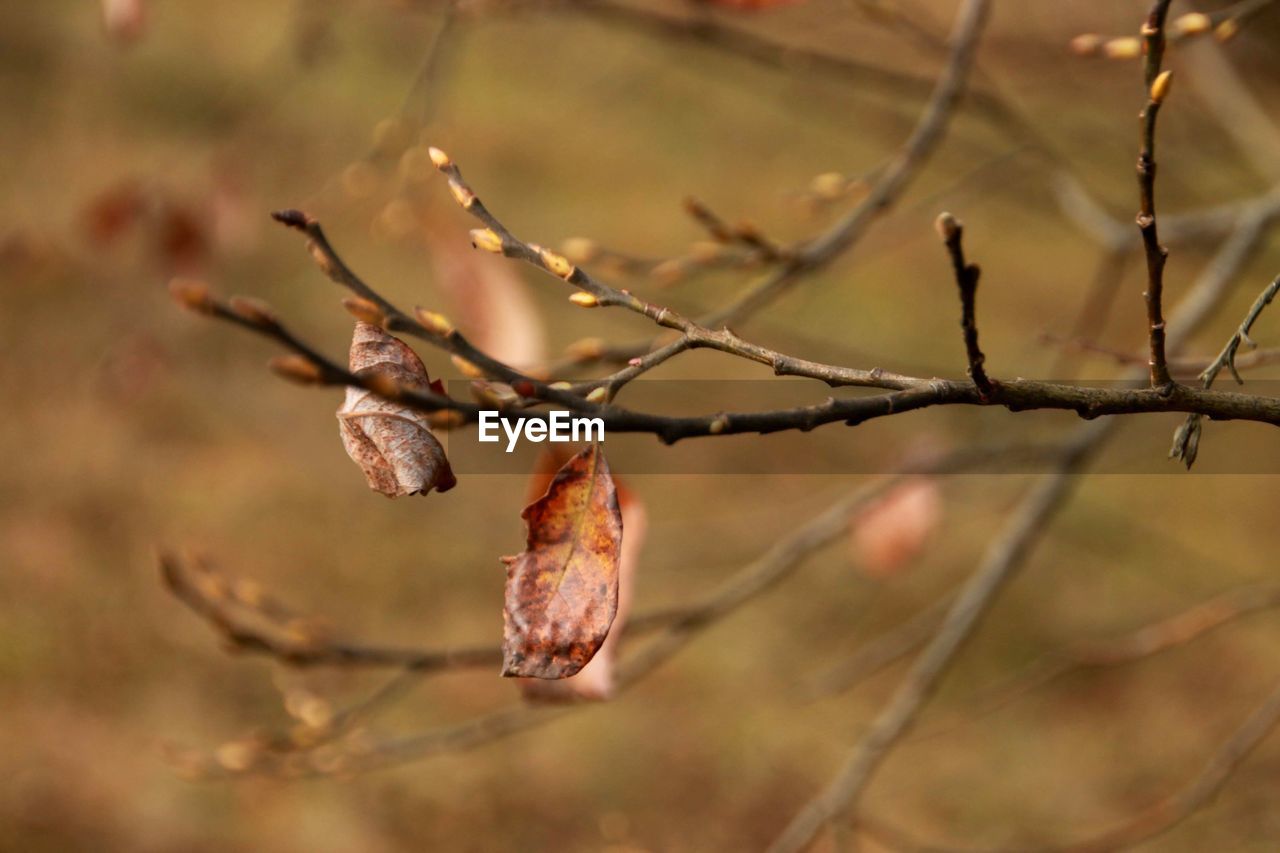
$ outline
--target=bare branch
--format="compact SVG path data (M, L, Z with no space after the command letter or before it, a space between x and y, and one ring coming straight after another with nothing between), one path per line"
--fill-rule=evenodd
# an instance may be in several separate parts
M1140 116L1142 130L1137 169L1140 192L1140 208L1137 221L1142 237L1148 270L1146 297L1149 332L1151 386L1159 388L1171 388L1173 384L1166 362L1165 343L1165 324L1162 305L1163 276L1168 250L1160 244L1157 231L1155 200L1156 165L1155 160L1155 130L1158 111L1168 92L1171 72L1160 71L1165 44L1164 25L1171 0L1156 0L1142 28L1146 49L1146 60L1144 64L1144 79L1148 92L1148 100Z
M1229 590L1172 615L1115 637L1082 641L1044 655L998 686L982 691L983 697L974 702L974 709L960 712L936 723L911 739L918 740L934 738L993 713L1014 701L1069 674L1085 669L1110 668L1133 663L1189 643L1246 616L1280 607L1280 586L1254 584Z
M844 814L856 813L858 798L895 743L904 736L980 619L1029 554L1033 542L1069 494L1073 472L1108 438L1117 421L1110 420L1080 428L1055 472L1045 477L1027 496L1002 534L989 545L980 568L969 578L935 634L863 738L856 744L828 785L801 810L771 846L774 853L806 849L826 824ZM1256 250L1276 214L1260 201L1243 215L1236 229L1203 271L1174 315L1176 322L1168 347L1174 352L1196 333L1226 296L1233 281ZM1142 381L1135 374L1129 381Z

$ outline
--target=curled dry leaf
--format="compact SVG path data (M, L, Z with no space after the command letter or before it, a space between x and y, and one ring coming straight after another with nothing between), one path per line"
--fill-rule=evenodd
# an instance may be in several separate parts
M529 678L517 679L521 692L526 699L537 702L603 701L612 697L614 689L614 664L634 596L637 569L647 530L647 511L642 500L619 481L615 481L623 527L626 533L622 542L618 576L618 601L616 614L606 639L599 650L579 673L557 681ZM530 498L534 499L545 493L557 468L567 459L567 454L548 452L541 456L531 484Z
M504 617L504 675L551 679L566 678L579 672L597 653L606 639L618 609L618 589L623 523L616 490L602 449L595 444L570 459L556 474L545 495L527 506L521 515L528 527L526 550L518 556L503 558L507 566Z
M878 501L853 517L851 521L851 543L854 561L868 576L880 579L895 575L922 551L930 535L939 523L941 516L941 499L939 486L933 478L917 477L908 480L892 489Z
M428 415L379 397L364 389L348 388L345 401L338 411L341 437L347 453L363 471L371 489L391 497L426 493L433 489L443 492L453 487L456 481L441 445L429 428ZM408 346L376 326L360 322L355 327L350 354L350 370L359 375L377 374L389 377L406 386L443 391L439 383L431 383L422 362Z
M536 306L523 280L515 271L510 261L468 248L459 249L456 241L436 240L430 247L438 285L452 304L448 313L456 320L459 327L477 347L502 362L521 369L531 368L546 361L545 332Z

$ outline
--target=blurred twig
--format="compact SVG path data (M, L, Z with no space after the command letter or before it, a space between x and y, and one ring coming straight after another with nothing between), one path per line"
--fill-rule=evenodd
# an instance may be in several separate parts
M976 848L920 841L901 829L871 816L858 815L858 824L871 835L898 850L927 850L933 853L1005 853L1107 853L1128 848L1165 834L1212 802L1243 762L1280 724L1280 683L1216 750L1197 775L1180 790L1095 835L1065 844L1033 844Z
M1280 607L1280 584L1252 584L1224 592L1177 613L1115 637L1082 641L1044 655L1002 684L983 691L983 697L974 702L972 710L958 712L911 737L913 741L937 737L990 714L1032 691L1080 670L1115 667L1136 662L1188 643L1248 615Z
M995 469L1030 459L1048 459L1060 451L1056 445L1003 444L971 447L903 467L898 473L880 478L838 500L831 507L770 547L762 556L738 570L715 589L691 603L639 616L628 625L628 632L658 631L656 638L620 663L617 687L622 690L647 676L702 632L783 581L811 555L845 533L851 513L876 500L907 477ZM209 593L210 583L174 557L165 554L161 560L167 584L180 599L222 632L235 647L266 653L292 665L361 665L394 666L416 676L446 669L492 665L502 657L496 648L449 650L394 649L335 641L320 635L303 642L275 635L287 627L246 620L239 603L221 592ZM340 762L342 772L372 769L441 752L471 747L555 720L573 707L551 708L520 705L426 733L373 743L363 742ZM227 767L214 760L201 767L201 776L220 776L277 771L285 757L266 748L280 749L281 737L243 742L254 757L242 767ZM293 750L333 745L336 729L327 723L324 731L288 742ZM369 705L379 705L383 691L395 694L408 682L398 678L372 698L334 720L358 721ZM292 773L339 772L307 765L288 771ZM212 585L227 588L227 580L211 575Z

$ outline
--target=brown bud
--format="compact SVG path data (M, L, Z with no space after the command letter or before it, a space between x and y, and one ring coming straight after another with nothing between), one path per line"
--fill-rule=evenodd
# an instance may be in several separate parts
M1142 43L1137 37L1123 37L1106 41L1102 48L1103 54L1109 59L1134 59L1140 56L1142 51Z
M268 363L269 368L278 375L288 380L301 384L316 384L322 381L323 375L319 366L306 357L296 354L273 357Z
M472 379L481 379L485 378L485 373L478 366L466 359L460 356L454 355L451 360L457 370L463 375Z
M517 402L519 398L511 386L500 383L490 382L483 380L476 380L470 383L469 389L473 398L478 404L497 409L504 408Z
M237 773L249 770L260 758L262 754L261 748L255 741L247 740L226 742L217 748L214 755L216 763L225 770L230 772Z
M722 244L712 241L703 240L690 244L688 254L689 259L700 264L709 264L724 256L725 248Z
M677 257L660 262L649 270L649 275L665 285L675 284L684 278L687 270L684 262Z
M452 334L455 330L451 322L442 314L429 311L418 306L414 311L415 317L422 326L432 333L443 337Z
M477 249L496 254L504 254L504 244L502 238L490 228L470 230L471 244Z
M598 337L588 337L572 343L565 348L565 355L572 359L579 361L584 361L597 359L603 354L605 347L605 341Z
M452 160L445 152L438 148L434 147L428 147L428 154L435 167L439 169L444 169L452 166Z
M1103 37L1095 33L1087 33L1078 35L1071 40L1069 44L1070 50L1075 54L1081 56L1092 56L1097 54L1102 47L1104 41Z
M1166 98L1171 86L1171 81L1173 72L1170 70L1165 70L1160 73L1153 82L1150 88L1150 97L1152 102L1159 105Z
M1174 20L1171 26L1171 33L1180 36L1189 36L1201 34L1212 28L1212 19L1206 14L1195 12L1185 14Z
M230 298L228 305L231 312L241 319L258 326L266 328L274 328L279 326L279 321L273 310L266 303L256 299L240 296Z
M941 212L935 220L935 229L941 240L945 243L957 238L962 232L962 224L953 215L948 212Z
M567 280L573 276L577 269L564 257L548 249L542 249L539 254L543 264L551 273Z
M815 195L825 200L836 200L844 194L848 186L849 182L845 175L838 172L826 172L813 178L810 184L810 191Z
M443 409L438 411L428 414L427 418L428 422L432 429L448 431L454 429L463 425L464 419L462 412L452 409Z
M193 279L181 278L175 278L169 282L170 295L177 303L186 309L200 313L209 314L213 313L216 303L208 287L205 283Z
M342 304L349 314L359 321L380 327L384 326L386 321L386 315L382 308L370 300L355 296L343 298Z
M599 249L598 245L591 239L582 237L574 237L565 240L561 245L562 252L570 261L576 264L588 264L598 255Z

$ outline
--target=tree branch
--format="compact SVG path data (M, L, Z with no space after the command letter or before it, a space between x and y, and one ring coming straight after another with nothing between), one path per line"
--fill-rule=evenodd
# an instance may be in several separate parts
M858 799L891 749L907 731L987 609L1024 562L1036 537L1069 495L1073 472L1107 439L1117 422L1113 419L1079 429L1055 472L1047 476L1030 492L1000 536L991 543L978 570L970 577L943 619L941 626L912 666L898 688L823 791L807 803L770 847L773 853L790 853L806 848L827 823L843 814L856 813ZM1236 228L1202 272L1177 311L1169 348L1175 352L1201 327L1229 292L1230 284L1253 255L1277 212L1260 202L1243 215ZM1142 378L1135 374L1129 380L1138 383Z
M1160 70L1165 44L1164 25L1171 0L1156 0L1142 28L1146 52L1144 78L1148 91L1148 100L1140 116L1142 131L1137 170L1140 193L1140 208L1137 221L1142 237L1148 272L1148 283L1145 295L1148 316L1151 386L1159 388L1171 388L1174 384L1168 370L1165 349L1165 323L1162 306L1163 276L1168 250L1160 244L1157 231L1155 196L1156 165L1154 152L1156 120L1159 109L1168 92L1171 73Z

